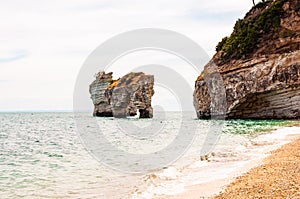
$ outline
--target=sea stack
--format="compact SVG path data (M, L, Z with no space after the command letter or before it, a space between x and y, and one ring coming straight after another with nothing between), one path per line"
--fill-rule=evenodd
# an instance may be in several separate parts
M96 76L96 80L92 82L89 89L94 106L94 111L92 115L102 117L111 117L124 118L128 116L135 116L139 113L139 118L153 118L153 110L151 104L151 100L154 93L154 75L147 75L141 72L135 73L130 73L117 80L113 80L112 76L113 74L112 72L108 73L103 72L99 72Z
M217 99L211 99L210 91L208 92L207 80L211 75L210 69L213 65L217 69L222 79L226 94L226 118L277 119L300 119L300 0L274 0L259 3L250 10L242 20L238 20L235 25L234 30L230 36L224 38L216 47L217 52L195 82L194 101L194 105L199 118L210 118L212 110L211 101Z

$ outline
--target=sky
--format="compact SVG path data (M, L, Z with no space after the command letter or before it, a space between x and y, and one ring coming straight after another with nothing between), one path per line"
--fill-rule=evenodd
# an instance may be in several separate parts
M127 31L143 28L159 28L175 31L188 37L200 45L210 57L214 55L216 44L225 36L230 35L236 20L243 17L253 4L251 0L228 0L224 1L216 0L207 1L203 0L154 0L150 1L142 0L41 0L0 0L0 42L0 112L11 111L36 111L73 110L73 95L75 82L81 67L92 51L104 42L114 36ZM114 63L126 69L121 71L116 67L112 66L111 70L115 73L114 77L117 78L125 73L128 66L156 63L161 63L179 65L184 63L178 61L174 64L175 57L164 60L168 55L148 51L148 54L139 53L122 58ZM170 109L175 108L170 101L173 96L162 88L156 88L157 94L154 98L155 104L163 104ZM190 86L194 84L197 74L188 78Z

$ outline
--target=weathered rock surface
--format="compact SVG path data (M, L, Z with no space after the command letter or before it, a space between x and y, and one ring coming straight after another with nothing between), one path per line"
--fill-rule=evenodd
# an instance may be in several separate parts
M151 106L151 100L154 93L154 75L147 75L141 72L139 73L130 73L117 80L112 80L112 72L110 73L101 72L97 74L96 79L90 86L90 92L91 96L94 106L94 111L93 115L103 117L119 117L136 116L139 110L139 118L153 118L153 110Z
M278 16L281 23L275 26L271 24L271 30L262 30L263 34L255 35L257 40L253 49L246 49L248 53L243 56L236 56L239 54L232 51L223 52L231 47L228 41L223 48L219 47L218 51L202 73L195 82L194 101L194 105L199 118L210 118L212 113L212 102L221 104L216 97L213 100L211 95L214 91L208 87L208 82L214 75L218 71L221 75L226 94L226 117L228 118L281 119L291 119L300 118L300 19L300 5L299 0L279 0L267 2L264 6L253 8L246 16L242 23L246 24L258 19L269 9L273 9L276 2L282 9L281 14ZM235 27L235 30L231 36L232 38L237 31ZM226 57L227 52L232 53ZM275 20L272 18L270 23ZM215 66L216 70L211 69Z

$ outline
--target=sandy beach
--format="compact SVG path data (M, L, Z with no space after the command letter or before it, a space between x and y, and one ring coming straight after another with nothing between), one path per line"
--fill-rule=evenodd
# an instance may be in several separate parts
M281 140L279 145L269 146L268 150L261 151L262 158L255 158L242 166L242 167L237 166L226 178L217 178L207 183L200 184L196 184L192 186L186 186L182 192L172 195L162 195L158 194L155 198L170 198L174 199L185 198L193 199L200 198L278 198L300 198L300 127L293 125L293 127L284 127L262 136L276 137Z
M295 198L293 199L300 198L300 140L299 136L294 137L296 140L291 143L287 144L280 148L272 152L270 156L265 159L263 165L261 165L252 169L244 175L237 178L231 183L226 188L221 194L215 197L216 199L227 198Z

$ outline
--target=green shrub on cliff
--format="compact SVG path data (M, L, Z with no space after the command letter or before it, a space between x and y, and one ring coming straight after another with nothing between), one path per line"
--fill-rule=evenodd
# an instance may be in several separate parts
M218 51L222 50L223 46L225 45L228 38L229 37L224 37L218 44L216 47L216 51L218 52Z
M242 20L240 19L237 21L234 27L234 30L230 37L226 37L221 40L216 47L217 52L221 51L221 57L224 62L228 61L231 59L238 59L246 57L254 51L264 34L268 34L273 32L280 27L280 17L284 12L282 6L286 0L277 0L274 2L268 1L260 3L253 7L250 12L256 9L261 9L261 13L253 17L246 18Z

